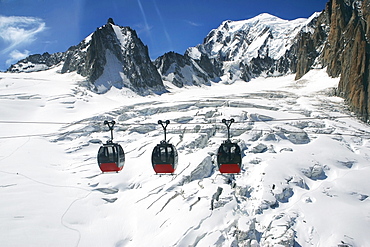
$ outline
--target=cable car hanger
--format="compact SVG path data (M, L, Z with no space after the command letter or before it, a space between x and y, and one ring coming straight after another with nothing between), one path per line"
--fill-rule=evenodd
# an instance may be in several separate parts
M167 127L170 123L170 120L166 120L164 123L162 120L159 120L158 123L159 124L161 125L164 131L164 141L162 142L167 143L166 136L167 138L167 132L166 134Z
M111 139L106 142L109 143L113 142L113 130L114 126L116 123L114 120L110 121L105 120L104 123L104 125L108 125L109 129L111 133Z
M227 140L230 141L230 128L231 124L235 122L235 121L232 117L230 120L222 119L222 123L223 123L225 124L227 128L228 136Z

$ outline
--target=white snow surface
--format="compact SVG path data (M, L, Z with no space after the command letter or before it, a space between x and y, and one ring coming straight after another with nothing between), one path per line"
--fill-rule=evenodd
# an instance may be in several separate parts
M113 86L118 89L129 91L133 91L128 88L132 87L130 80L125 75L122 70L123 65L113 53L107 48L105 57L106 61L102 75L93 83L96 88L98 93L105 93Z
M113 87L105 94L94 94L82 85L83 78L72 73L59 75L56 68L48 71L29 73L0 73L0 246L22 247L33 246L226 246L370 246L369 232L370 228L370 126L352 117L342 117L351 115L342 99L332 96L332 88L337 86L338 79L329 78L323 70L313 70L298 81L294 81L294 75L275 78L257 78L247 83L238 81L230 85L220 82L209 86L181 88L169 87L170 93L143 97ZM231 127L232 138L243 150L242 173L235 175L221 175L215 162L215 153L226 136L226 127L220 122L224 119L234 118L236 122ZM174 175L155 175L151 165L151 151L163 138L163 132L157 120L171 120L167 136L179 151L179 165ZM109 138L109 131L102 121L115 119L114 140L124 148L127 162L120 173L101 173L95 157L101 144Z

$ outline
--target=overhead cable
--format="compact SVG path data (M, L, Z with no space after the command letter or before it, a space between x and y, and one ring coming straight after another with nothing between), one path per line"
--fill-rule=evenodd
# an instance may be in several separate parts
M235 121L235 124L251 123L256 122L276 122L293 121L316 120L324 120L328 119L328 120L344 118L350 118L355 116L347 115L343 115L341 116L314 117L298 118L293 118L273 119L275 118L267 119L246 120L240 121ZM97 121L83 120L75 122L68 122L46 121L30 121L8 120L0 120L0 124L34 124L67 125L72 125L89 124L87 123L94 124L103 124L104 121L98 122ZM198 125L206 124L204 125L211 124L223 124L218 122L198 123L181 123L172 121L170 125L193 125L200 124ZM116 124L121 125L154 125L157 123L141 123L135 122L133 123L121 121L123 122Z

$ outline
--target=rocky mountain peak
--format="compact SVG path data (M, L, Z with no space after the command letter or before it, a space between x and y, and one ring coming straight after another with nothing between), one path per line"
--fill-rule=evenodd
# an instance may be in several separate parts
M61 73L76 72L85 77L91 86L92 90L103 94L113 86L120 89L124 87L143 95L151 93L161 93L165 91L162 79L149 57L148 49L139 38L134 30L129 27L120 26L115 24L112 18L109 18L106 25L100 27L77 45L70 47L66 52L53 54L32 55L12 66L7 70L10 72L30 72L49 69L56 66L61 66Z
M108 24L116 25L115 24L113 20L113 18L108 18L107 23Z
M328 68L329 75L334 76L340 76L340 81L338 87L338 93L347 100L352 110L360 116L363 120L368 121L370 114L370 104L369 91L370 77L369 73L370 55L370 41L368 37L370 37L370 0L361 1L349 0L331 0L330 16L331 27L326 48L323 54L323 59Z
M284 20L267 13L263 13L253 18L239 21L224 21L218 28L211 30L204 40L203 44L188 49L187 52L194 54L202 54L210 59L217 61L216 65L218 65L218 70L226 78L231 81L240 79L248 81L252 78L260 76L278 76L283 74L296 72L297 58L296 53L297 49L296 42L300 33L313 32L319 13L315 13L308 19L301 18L294 20Z
M157 68L162 76L163 80L172 82L175 86L180 87L193 85L197 86L202 85L209 85L211 81L218 80L219 74L217 71L217 66L215 66L214 62L206 56L202 55L198 57L191 56L188 52L183 55L173 52L169 52L156 59L154 63Z
M161 92L165 91L161 77L149 57L148 49L138 37L135 31L129 27L124 27L115 25L113 19L109 18L107 24L99 28L92 34L90 38L81 42L78 46L70 48L66 53L66 59L62 69L62 73L74 71L86 77L94 85L94 89L99 92L104 92L112 86L119 88L125 87L133 90L141 94L146 94L150 92Z

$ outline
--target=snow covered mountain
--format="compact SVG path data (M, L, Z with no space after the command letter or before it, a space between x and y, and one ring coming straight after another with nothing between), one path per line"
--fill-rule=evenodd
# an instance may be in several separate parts
M313 70L297 81L290 75L282 77L253 79L248 83L236 81L230 86L224 81L207 86L181 88L168 84L169 93L142 97L113 87L105 94L94 93L80 83L86 79L75 72L60 74L61 66L50 70L31 73L0 73L0 227L0 246L64 246L126 246L140 247L155 246L251 246L256 247L289 246L370 246L368 234L370 227L370 126L351 116L342 98L332 96L340 78L330 78L324 70ZM167 135L169 141L175 145L179 153L179 164L174 176L155 175L151 162L152 149L163 139L163 132L157 121L171 119ZM109 129L103 124L103 120L115 120L114 138L125 150L127 162L120 173L100 173L96 158L99 146L109 138ZM236 122L231 127L232 140L242 148L242 172L236 175L221 175L216 165L216 151L227 136L226 126L220 122L224 119L234 118Z
M91 84L94 91L101 93L107 92L113 86L117 88L128 88L142 95L153 93L162 93L166 91L160 76L156 68L150 60L147 46L144 45L138 37L135 31L128 27L123 27L116 25L110 17L106 25L99 28L76 46L70 47L66 52L49 55L49 54L38 55L39 60L35 59L35 55L22 60L8 69L9 72L29 72L49 69L61 64L63 65L60 73L67 73L75 71L86 78ZM53 58L57 56L58 60Z
M299 34L307 32L313 32L319 13L314 13L308 20L303 18L290 21L281 19L266 13L247 20L237 21L224 21L218 28L211 31L207 36L202 44L195 47L189 48L187 52L192 58L197 59L200 54L205 54L208 58L214 59L223 63L222 74L228 77L232 80L241 79L248 81L252 78L262 75L275 76L283 75L287 73L294 73L296 69L297 59L296 50L293 50L296 46Z
M35 55L25 59L10 67L7 71L14 72L30 72L52 68L59 64L63 64L62 73L75 71L85 77L95 86L96 91L105 92L113 85L118 88L127 87L145 94L145 90L163 92L164 90L161 79L172 83L177 86L209 84L210 81L219 81L222 76L232 82L239 78L248 81L252 78L262 75L283 75L295 71L297 62L296 46L298 34L312 31L319 13L316 13L308 19L299 19L291 21L283 20L268 14L262 14L252 19L241 21L226 21L218 28L208 34L203 44L190 48L182 55L172 52L167 53L155 60L154 65L149 60L148 51L132 29L128 27L121 27L114 24L113 20L109 20L107 24L99 28L79 44L70 48L64 53L38 55L39 61L35 60ZM155 65L160 73L155 70Z
M370 0L361 1L355 0L329 0L323 12L313 14L310 18L287 21L268 14L262 14L251 19L239 21L225 21L220 26L209 33L202 44L188 49L184 55L196 61L206 56L208 63L213 65L213 72L209 79L213 81L221 80L230 83L240 79L247 81L260 76L280 76L295 72L297 81L312 69L327 68L327 73L333 77L340 77L337 94L345 98L353 112L364 121L370 121L370 75L369 71L370 57L368 53L370 45L369 37L370 33ZM177 69L173 71L165 72L164 80L190 78L186 74L189 70L185 69ZM167 67L174 68L182 68L180 63ZM167 73L172 77L166 77Z
M315 59L322 49L322 43L308 52L316 51L313 55L301 52L302 47L306 47L303 43L301 37L308 34L314 33L317 28L320 13L315 13L308 19L302 18L290 21L281 19L266 13L257 16L251 19L239 21L225 21L218 28L211 31L205 38L203 44L188 48L184 55L168 53L163 56L158 58L155 63L161 74L164 81L169 81L178 86L206 84L210 81L218 81L227 79L228 83L241 79L247 81L260 76L279 76L297 72L302 66L305 74L308 71L312 64L303 63L311 56ZM330 30L325 29L326 35Z
M316 18L320 13L316 13L308 19L298 19L290 21L281 19L275 16L265 13L250 19L239 21L225 21L218 28L211 31L207 36L202 45L197 46L197 49L204 53L208 54L212 58L217 58L222 61L251 61L253 58L262 57L260 58L269 57L275 60L280 59L290 48L294 44L294 39L302 30L306 32L311 31L312 20Z
M211 80L216 80L220 76L218 68L215 64L215 59L209 59L209 57L205 55L201 55L195 59L191 58L187 53L183 55L173 52L169 52L160 57L155 60L154 64L158 69L164 81L168 81L178 87L188 86L195 85L197 86L202 85L210 85Z

